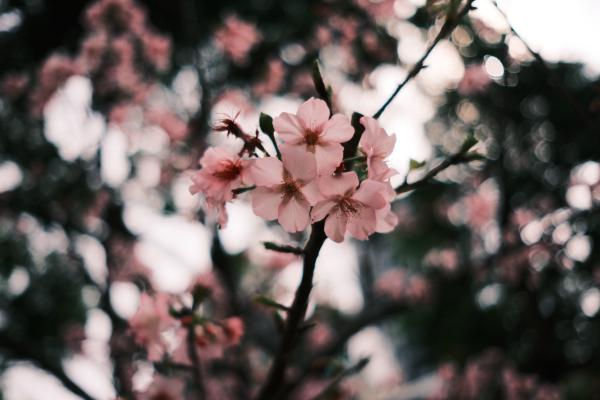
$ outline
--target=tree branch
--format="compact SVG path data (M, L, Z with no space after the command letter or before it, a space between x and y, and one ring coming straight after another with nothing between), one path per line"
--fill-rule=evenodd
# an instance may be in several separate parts
M196 350L196 337L193 324L188 329L187 339L188 351L188 355L192 363L193 375L193 381L198 395L198 399L205 399L206 394L205 390L201 363Z
M433 168L424 176L418 180L410 183L406 182L395 188L396 193L400 194L414 190L426 184L439 173L451 166L482 159L481 155L475 153L473 154L468 154L462 151L449 157L443 161L437 166Z
M283 335L278 347L274 360L271 366L266 380L257 397L260 400L268 400L276 398L275 395L284 384L285 374L293 348L306 312L309 296L312 289L312 283L316 261L320 250L326 238L324 230L324 221L320 221L312 224L312 231L304 250L303 274L295 295L292 305L289 310L284 329Z
M378 119L398 94L409 81L418 75L421 70L425 68L424 62L438 43L454 30L460 21L472 8L472 4L474 0L468 0L464 7L454 16L448 16L439 32L425 52L409 72L405 78L396 88L392 94L373 116L373 118Z
M284 253L290 253L298 255L303 255L304 253L304 249L298 247L286 245L281 245L276 243L270 242L263 242L263 246L268 250Z

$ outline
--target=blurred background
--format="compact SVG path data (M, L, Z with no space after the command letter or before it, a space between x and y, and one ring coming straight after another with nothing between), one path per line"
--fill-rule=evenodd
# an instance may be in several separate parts
M245 398L263 379L276 342L278 313L253 300L258 294L288 305L301 275L301 262L294 256L264 250L262 240L301 245L304 235L291 235L255 216L245 196L228 205L229 225L218 231L214 218L203 213L200 199L189 194L190 176L206 147L236 142L211 128L221 118L232 115L250 133L257 128L260 111L273 116L294 111L303 100L315 94L311 76L312 62L318 58L338 109L346 114L375 112L421 56L441 26L450 1L398 0L279 0L165 1L102 0L90 1L0 0L0 390L3 399L77 399L80 388L95 400L131 395L152 399L149 388L162 376L186 386L186 375L173 366L150 361L134 338L131 325L143 293L186 300L196 281L214 282L212 313L220 318L239 314L246 325L242 343L220 360L204 360L207 399ZM600 239L600 53L598 49L600 3L593 0L474 1L475 9L433 51L421 73L404 88L379 121L398 138L389 164L400 172L393 182L415 181L474 135L482 161L450 167L428 184L393 203L400 222L394 233L338 244L327 240L319 258L308 317L315 325L302 337L294 368L305 373L289 393L295 399L312 399L346 368L368 356L366 367L338 382L320 398L341 399L502 399L590 399L600 392L600 253L595 245ZM318 355L321 367L309 363Z

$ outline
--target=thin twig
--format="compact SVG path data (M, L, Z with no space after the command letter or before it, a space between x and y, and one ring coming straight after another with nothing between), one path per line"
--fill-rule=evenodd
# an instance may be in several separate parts
M409 72L405 78L396 88L392 94L373 116L375 119L379 118L389 105L408 82L420 73L420 71L425 68L424 62L440 41L453 31L460 21L472 8L472 4L474 0L468 0L464 7L454 16L448 16L439 32L425 52Z
M272 242L263 242L263 246L268 250L284 253L290 253L298 255L303 255L304 253L304 249L294 246L286 245L282 245Z
M437 166L433 168L424 176L418 180L410 183L406 182L395 188L396 193L399 194L405 193L416 189L426 184L439 173L451 166L482 159L481 155L475 153L473 154L467 154L460 152L449 157L443 161Z
M592 120L578 101L564 85L560 78L548 65L544 58L528 44L509 22L507 14L501 9L495 0L489 0L492 4L503 17L512 34L520 40L524 45L529 53L531 54L547 76L548 80L560 93L566 99L578 116L578 117L584 121L589 128L593 127Z
M365 357L360 359L357 363L339 373L320 393L313 398L313 400L322 400L327 398L331 393L339 384L343 379L347 377L355 374L360 372L370 361L369 357Z
M198 394L198 399L205 399L205 390L202 369L201 363L198 355L196 349L196 337L194 327L194 325L191 325L188 330L187 340L188 350L188 355L192 363L193 375L193 379L196 390Z

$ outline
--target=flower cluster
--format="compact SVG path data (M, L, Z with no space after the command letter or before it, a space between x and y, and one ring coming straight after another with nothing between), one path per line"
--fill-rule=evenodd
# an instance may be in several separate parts
M397 223L397 216L392 212L390 203L396 195L388 179L397 172L388 167L385 160L391 153L395 144L395 136L387 134L374 118L360 117L363 132L358 145L361 155L344 161L344 149L355 134L355 130L348 118L341 114L330 115L330 111L325 101L311 98L300 106L295 114L283 113L272 121L273 132L268 132L279 150L278 157L270 156L256 136L245 134L234 119L226 119L220 123L217 130L231 133L245 143L239 154L221 147L209 148L200 160L201 169L192 176L191 194L201 193L208 207L217 211L221 227L227 222L225 203L234 199L238 193L250 190L253 213L267 220L277 220L284 230L291 233L303 231L312 223L323 220L327 236L337 242L342 242L347 233L357 239L365 240L375 232L390 232ZM274 133L278 134L281 144L276 142ZM263 156L257 157L257 148Z

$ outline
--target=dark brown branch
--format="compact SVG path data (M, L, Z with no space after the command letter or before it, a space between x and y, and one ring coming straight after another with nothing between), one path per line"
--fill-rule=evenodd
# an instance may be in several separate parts
M0 347L4 348L16 358L31 362L57 378L68 390L86 400L93 400L93 397L67 376L62 367L51 361L44 358L24 344L4 334L0 334Z
M318 395L313 398L313 400L322 400L327 398L335 389L343 379L354 374L358 373L369 363L370 359L367 357L360 359L357 363L346 369L340 372Z
M298 255L303 255L304 253L304 249L298 247L286 245L281 245L276 243L270 242L263 242L263 246L268 250L275 251L283 253L290 253Z
M320 364L320 361L334 356L342 351L347 341L354 335L366 327L383 321L388 318L403 312L409 308L409 304L392 301L387 301L373 305L367 309L363 309L359 314L339 324L337 331L337 335L332 341L308 358L303 367L293 381L286 385L280 393L278 398L282 399L287 397L303 382L305 378L313 372L313 366Z
M482 156L478 154L467 154L462 151L449 157L443 161L437 166L433 168L424 176L418 180L410 183L406 182L395 188L396 193L399 194L405 193L416 189L426 184L439 173L451 166L482 159Z
M433 50L441 40L451 33L460 21L472 8L472 4L474 0L468 0L464 7L455 15L446 17L447 18L439 32L425 52L417 62L411 69L405 78L396 88L392 94L373 116L374 119L378 119L398 94L409 81L418 75L421 70L425 68L425 61Z
M202 369L201 363L198 354L196 350L196 337L194 327L193 325L189 327L187 337L188 355L192 363L193 375L193 379L194 385L198 395L198 399L205 399L205 390Z
M273 362L271 366L265 383L259 392L257 399L264 400L276 399L275 395L284 384L285 374L300 327L304 319L308 303L310 293L312 289L312 283L316 261L320 250L326 238L324 230L324 221L319 221L312 225L312 231L304 250L303 274L299 285L296 291L294 300L289 310L284 329L283 335L280 342Z

